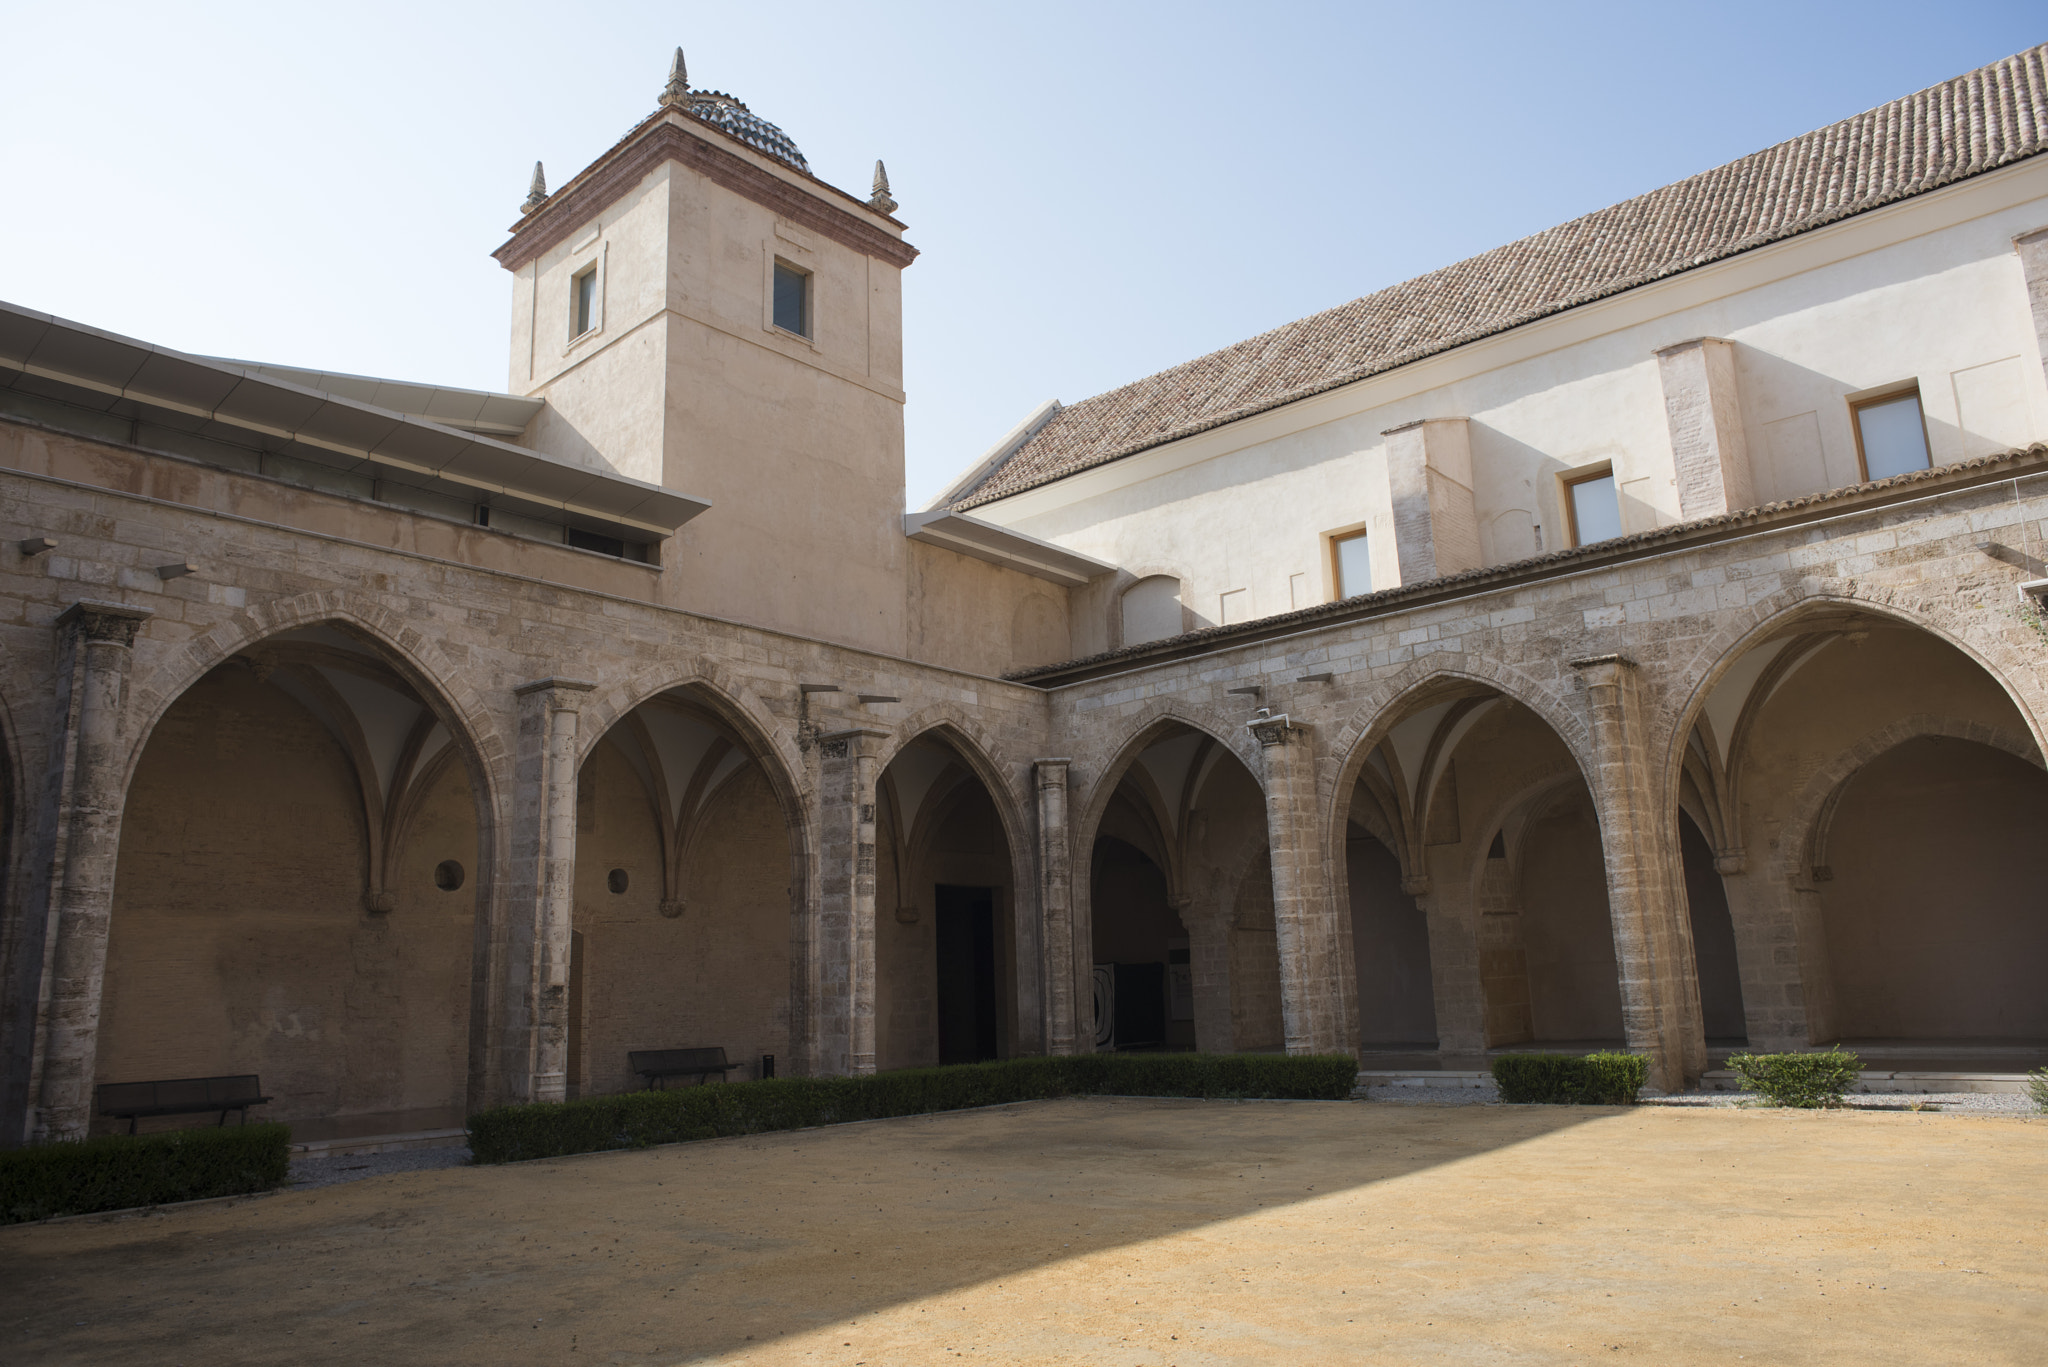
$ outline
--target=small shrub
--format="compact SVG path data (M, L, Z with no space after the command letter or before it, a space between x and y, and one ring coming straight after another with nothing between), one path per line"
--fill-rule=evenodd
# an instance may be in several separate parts
M1502 1100L1509 1103L1633 1105L1647 1077L1647 1059L1640 1055L1620 1052L1602 1052L1580 1056L1550 1053L1505 1055L1495 1060L1491 1069Z
M1863 1066L1857 1055L1833 1047L1825 1052L1800 1052L1757 1055L1745 1053L1731 1056L1726 1066L1737 1075L1744 1090L1759 1094L1767 1104L1805 1108L1841 1106L1845 1094L1859 1079Z
M1345 1099L1355 1083L1357 1064L1350 1056L1149 1054L1143 1055L1090 1054L1067 1057L1040 1057L836 1078L787 1078L640 1092L560 1103L534 1103L493 1108L469 1117L470 1147L477 1162L492 1163L611 1150L1077 1095L1110 1095L1239 1098Z
M2048 1066L2031 1070L2028 1075L2028 1092L2037 1109L2048 1113Z
M228 1127L205 1127L140 1136L119 1135L74 1142L61 1142L0 1151L0 1224L256 1192L274 1188L285 1182L289 1164L289 1127L283 1124L251 1124Z

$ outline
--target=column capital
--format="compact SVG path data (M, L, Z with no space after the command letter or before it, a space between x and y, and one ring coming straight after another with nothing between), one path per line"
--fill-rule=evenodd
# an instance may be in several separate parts
M1308 724L1293 722L1286 713L1257 719L1247 724L1247 728L1258 740L1262 747L1282 746L1292 741L1306 741L1311 728Z
M1569 666L1580 674L1588 687L1606 687L1617 686L1625 673L1632 671L1636 668L1636 662L1629 656L1619 653L1613 653L1569 661Z
M1033 766L1041 784L1054 784L1063 785L1066 781L1066 772L1071 764L1071 758L1041 758L1033 761Z
M835 758L843 758L856 753L872 753L875 743L888 739L890 732L872 728L850 728L822 734L818 737L821 756Z
M514 695L523 699L536 695L542 695L555 711L579 711L585 695L594 691L597 686L592 682L555 676L551 676L515 686Z
M90 600L77 600L56 618L56 626L73 630L83 640L95 642L108 642L122 646L131 646L141 625L154 615L152 610L119 603Z

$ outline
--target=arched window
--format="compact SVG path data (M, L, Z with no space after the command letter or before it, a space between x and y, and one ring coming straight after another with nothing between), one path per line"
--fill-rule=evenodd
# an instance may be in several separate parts
M1158 575L1142 579L1125 591L1122 600L1122 640L1125 647L1180 635L1183 630L1179 580L1174 576Z

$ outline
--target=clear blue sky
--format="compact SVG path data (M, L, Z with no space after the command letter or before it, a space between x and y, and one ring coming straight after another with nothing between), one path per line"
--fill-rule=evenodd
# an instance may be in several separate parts
M875 157L885 157L920 259L905 275L909 503L921 505L1045 397L1069 402L1798 134L2048 39L2048 10L2037 3L1608 5L1065 3L271 4L0 4L7 69L0 96L0 298L189 351L492 389L505 385L509 277L487 255L503 241L537 157L559 185L653 109L673 46L687 47L693 83L731 92L792 135L820 177L864 195Z

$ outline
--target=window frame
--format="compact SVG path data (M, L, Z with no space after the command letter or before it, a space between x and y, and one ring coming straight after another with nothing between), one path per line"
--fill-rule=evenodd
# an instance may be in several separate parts
M1573 491L1576 486L1604 479L1613 479L1616 498L1616 519L1621 535L1628 535L1626 527L1620 523L1620 482L1611 460L1561 473L1558 478L1570 550L1586 544L1581 539L1577 522L1576 503Z
M1327 532L1323 536L1325 547L1324 561L1329 592L1325 602L1337 602L1354 595L1346 593L1342 569L1341 546L1349 541L1361 539L1366 540L1368 555L1368 575L1370 575L1371 529L1369 522L1361 522ZM1364 592L1369 593L1376 591L1375 587L1369 585Z
M1858 391L1846 396L1851 433L1858 466L1859 484L1872 481L1865 452L1860 416L1863 410L1889 404L1910 396L1914 399L1919 416L1923 451L1927 464L1922 468L1934 469L1932 446L1927 429L1925 397L1917 377L1871 390Z
M779 254L773 254L770 263L767 306L767 323L770 330L780 335L797 339L807 344L814 345L816 332L814 271ZM802 320L805 330L797 331L782 326L776 319L776 294L779 275L785 270L802 281Z
M599 244L588 256L570 267L565 330L568 334L563 346L565 354L604 330L606 272L606 252L604 244ZM577 331L579 297L582 281L591 280L591 305L589 326Z

